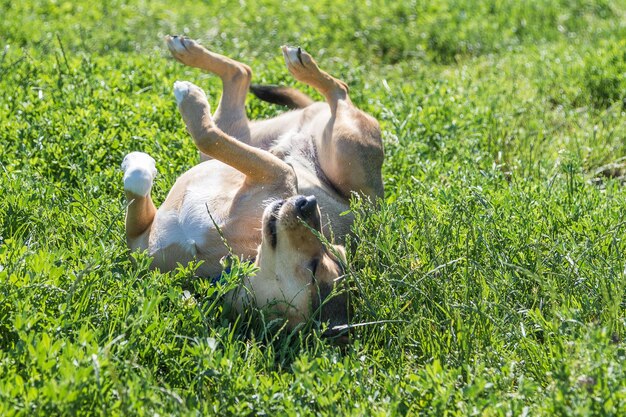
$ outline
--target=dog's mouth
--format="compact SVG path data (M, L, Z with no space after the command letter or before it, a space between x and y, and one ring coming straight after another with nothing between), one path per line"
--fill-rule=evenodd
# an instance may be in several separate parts
M272 248L276 247L278 240L278 226L280 222L284 227L291 228L301 225L303 221L310 227L317 231L321 231L321 222L316 196L295 196L285 200L279 200L275 201L266 208L264 216L265 237L268 238Z

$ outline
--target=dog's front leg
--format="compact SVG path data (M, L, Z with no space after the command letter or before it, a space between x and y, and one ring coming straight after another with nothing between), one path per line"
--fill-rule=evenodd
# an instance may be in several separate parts
M224 132L245 143L250 143L250 131L245 109L245 102L253 72L249 66L235 60L211 51L189 38L178 36L166 36L165 40L172 56L183 64L201 69L217 75L222 80L223 92L214 115L215 124Z
M214 122L210 112L210 107L204 91L194 84L185 81L174 84L174 91L180 112L190 134L199 150L211 157L231 166L246 175L246 182L260 184L287 185L287 193L296 194L296 183L295 174L290 166L269 152L260 149L241 142L221 130Z

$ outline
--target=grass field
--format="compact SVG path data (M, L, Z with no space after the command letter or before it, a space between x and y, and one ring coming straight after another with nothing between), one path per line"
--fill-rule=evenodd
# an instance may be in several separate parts
M469 415L626 415L626 191L617 179L593 181L596 168L626 156L626 2L602 0L472 1L468 0L275 2L266 0L185 2L180 0L94 1L0 1L0 415ZM168 33L185 33L206 45L253 66L254 82L296 85L283 65L279 45L296 43L311 52L325 69L349 83L354 103L380 119L386 151L384 204L374 210L355 200L355 238L350 240L349 276L360 290L354 323L362 323L345 352L325 342L316 331L292 335L265 330L264 325L244 319L234 325L223 317L219 298L228 288L210 286L189 264L168 275L148 270L148 258L136 254L134 264L125 245L121 161L126 152L139 149L155 156L160 173L155 184L155 201L161 202L177 176L198 158L176 108L171 86L177 78L205 85L214 106L221 87L216 78L182 66L169 58L161 38ZM283 110L250 98L248 106L250 117L267 117Z

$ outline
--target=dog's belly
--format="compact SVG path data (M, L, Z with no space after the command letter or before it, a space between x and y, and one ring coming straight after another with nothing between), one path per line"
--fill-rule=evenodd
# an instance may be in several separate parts
M154 257L153 266L163 270L174 270L178 263L183 264L195 259L204 261L197 271L200 275L215 277L221 273L220 259L230 252L222 239L222 235L235 254L244 258L253 258L261 239L261 220L264 208L270 198L285 198L285 190L279 190L272 186L262 187L257 186L247 187L244 183L245 176L238 171L216 160L210 160L192 168L179 178L156 214L149 237L149 254Z

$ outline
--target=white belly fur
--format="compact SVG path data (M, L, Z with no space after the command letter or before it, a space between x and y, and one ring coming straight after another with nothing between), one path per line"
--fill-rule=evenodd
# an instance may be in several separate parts
M292 195L293 189L288 193L280 186L244 186L244 175L230 167L216 160L210 160L194 167L180 177L157 212L151 230L149 240L149 252L154 258L153 266L167 270L175 269L177 263L185 264L194 259L205 261L198 271L199 274L213 276L221 272L220 260L228 251L213 223L212 217L235 254L244 258L253 258L261 239L261 220L264 209L269 200L273 198L285 198Z
M227 228L225 221L231 211L234 196L241 185L243 179L241 174L229 167L217 161L208 161L194 167L181 176L166 199L167 204L163 204L158 210L153 223L149 240L149 253L154 256L158 267L160 262L158 254L173 246L190 260L197 256L205 248L218 245L215 251L215 256L224 252L219 246L219 235L211 219L211 215L220 228ZM176 187L184 187L184 190L175 190ZM186 259L178 259L183 264ZM177 198L181 201L168 201ZM204 253L203 259L210 254Z

